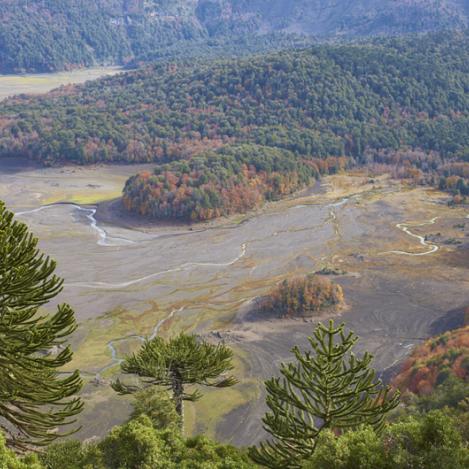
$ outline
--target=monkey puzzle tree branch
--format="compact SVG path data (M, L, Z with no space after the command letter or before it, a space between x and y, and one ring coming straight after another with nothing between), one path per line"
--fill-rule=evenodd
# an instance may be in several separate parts
M351 351L359 339L351 332L345 333L343 324L336 328L332 320L327 327L319 323L308 340L313 353L309 351L303 352L296 346L292 350L296 362L281 365L281 378L272 378L266 382L267 397L266 402L270 410L263 419L265 430L272 435L274 439L261 444L258 448L250 448L251 457L257 462L273 469L294 468L302 468L302 461L314 453L319 434L325 429L338 430L353 428L363 424L372 425L377 431L383 427L385 414L399 404L399 393L392 394L389 388L383 388L380 380L376 380L376 372L369 367L373 357L367 352L359 359Z
M58 306L55 313L49 314L39 310L62 291L63 280L53 274L57 264L37 249L38 240L30 233L25 225L14 220L13 214L5 209L4 203L0 202L0 427L8 433L7 444L18 450L45 445L59 437L73 433L76 429L61 433L58 427L75 423L74 417L82 410L83 405L79 397L74 397L83 385L77 370L63 379L56 371L72 360L72 353L69 347L64 347L68 337L77 327L73 310L66 304Z

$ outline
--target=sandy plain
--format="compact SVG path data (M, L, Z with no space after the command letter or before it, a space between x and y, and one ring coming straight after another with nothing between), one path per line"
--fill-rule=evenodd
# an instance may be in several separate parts
M108 75L112 75L122 71L122 67L112 66L105 67L95 67L55 73L27 74L13 75L15 74L4 75L0 75L0 101L14 95L23 94L36 94L45 93L54 89L62 85L82 83L86 81L96 79Z

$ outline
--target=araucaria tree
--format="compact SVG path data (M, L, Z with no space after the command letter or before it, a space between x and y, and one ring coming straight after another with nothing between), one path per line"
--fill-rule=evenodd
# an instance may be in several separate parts
M281 378L272 378L266 382L268 411L263 420L265 430L274 437L274 440L262 443L259 448L250 448L250 455L257 462L273 469L296 468L302 467L302 461L314 454L319 434L326 429L337 432L358 427L363 424L371 425L378 431L383 427L385 414L397 406L399 402L399 396L375 378L375 371L369 366L373 358L368 352L358 359L351 351L359 338L351 332L345 333L343 324L336 328L332 320L327 327L319 323L312 336L307 339L313 351L301 352L297 346L292 349L297 361L281 365Z
M122 394L134 393L143 387L154 386L161 386L171 391L177 411L181 418L181 427L183 424L183 400L195 401L201 398L202 394L197 390L187 394L185 385L200 385L219 388L233 386L237 380L232 376L222 376L233 369L232 360L233 355L232 350L223 344L213 345L192 335L181 334L166 341L160 337L146 341L138 353L127 357L121 365L122 373L138 375L142 381L137 385L127 385L118 380L113 385L113 389Z
M73 310L66 304L58 306L55 314L47 314L41 308L60 293L64 281L54 274L56 264L37 249L38 240L29 233L26 225L14 220L13 214L0 201L0 428L5 432L8 445L19 450L47 444L64 434L59 431L59 426L72 424L76 415L82 410L82 401L76 396L82 385L78 371L65 376L59 375L58 369L72 360L72 351L65 345L67 338L76 328Z

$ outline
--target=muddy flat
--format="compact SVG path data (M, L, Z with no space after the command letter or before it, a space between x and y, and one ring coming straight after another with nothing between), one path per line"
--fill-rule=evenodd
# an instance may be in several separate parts
M119 367L119 358L137 348L145 337L186 331L224 339L235 351L239 384L231 389L208 391L199 403L187 406L186 433L204 432L235 444L253 444L263 437L260 419L264 411L263 380L277 373L280 362L288 359L292 345L304 345L315 321L274 320L250 315L252 299L264 294L285 277L317 271L325 267L340 269L344 274L333 278L344 287L347 306L338 317L361 337L360 347L375 354L375 367L382 372L402 360L413 346L429 336L435 323L449 312L466 304L469 285L467 249L469 229L468 209L447 207L447 195L424 187L411 188L383 176L371 180L364 174L331 176L322 180L322 190L268 205L254 213L195 226L139 225L113 223L112 205L109 201L118 198L125 179L142 167L117 166L51 169L29 167L15 168L0 162L0 196L39 237L41 248L58 261L58 269L67 284L61 298L74 306L80 326L73 339L75 358L73 365L81 370L88 383L83 393L87 403L82 419L86 423L81 438L104 434L112 425L125 419L129 409L126 399L115 395L107 384ZM99 203L105 201L104 210L100 219Z

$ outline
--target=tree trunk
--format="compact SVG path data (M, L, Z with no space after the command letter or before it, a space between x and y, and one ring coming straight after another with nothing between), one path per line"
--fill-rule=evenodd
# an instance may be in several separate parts
M184 431L184 412L183 399L184 389L182 381L179 376L173 376L172 391L176 410L180 417L180 423L181 433L185 432Z

